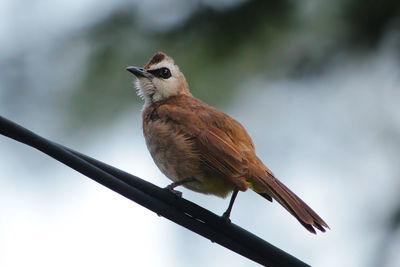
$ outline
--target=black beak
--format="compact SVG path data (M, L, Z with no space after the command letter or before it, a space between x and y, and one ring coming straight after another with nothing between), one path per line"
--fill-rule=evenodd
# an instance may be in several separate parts
M130 72L136 76L137 78L144 77L148 78L150 76L150 72L149 74L145 69L133 66L130 66L125 69Z

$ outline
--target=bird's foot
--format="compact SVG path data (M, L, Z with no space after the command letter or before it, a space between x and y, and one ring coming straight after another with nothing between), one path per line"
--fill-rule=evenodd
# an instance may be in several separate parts
M169 184L171 185L166 186L164 189L170 192L176 196L176 197L181 198L182 198L182 192L178 191L173 188L175 188L174 184Z
M230 214L230 212L229 214L226 210L226 213L225 211L221 217L226 223L231 223Z

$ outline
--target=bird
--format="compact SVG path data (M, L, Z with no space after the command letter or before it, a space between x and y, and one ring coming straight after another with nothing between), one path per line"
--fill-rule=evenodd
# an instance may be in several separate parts
M234 202L239 191L244 192L249 188L271 202L275 199L311 233L316 234L316 229L325 232L329 227L325 221L294 193L280 181L273 174L256 155L254 143L244 127L237 121L228 115L196 98L190 93L188 84L183 73L173 59L162 52L156 52L144 67L129 66L125 69L134 75L137 93L144 101L142 112L142 128L147 147L155 163L162 173L174 182L165 187L173 192L176 186L183 186L189 189L200 193L214 195L225 198L228 194L232 193L228 208L221 216L230 222L230 215Z

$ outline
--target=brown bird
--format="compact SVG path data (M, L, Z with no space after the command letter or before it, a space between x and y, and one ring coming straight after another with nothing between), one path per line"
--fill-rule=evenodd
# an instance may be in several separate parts
M273 174L256 155L252 140L242 125L231 117L193 97L189 90L185 77L173 60L163 53L157 52L143 68L130 66L126 69L136 76L136 86L139 94L144 100L144 107L142 111L143 125L143 131L147 146L153 159L160 170L174 182L167 187L171 190L180 185L197 192L224 197L233 191L229 206L223 216L228 220L238 191L245 191L250 188L271 202L274 198L301 223L310 233L316 233L314 227L324 232L328 225L305 203L295 194L276 178Z

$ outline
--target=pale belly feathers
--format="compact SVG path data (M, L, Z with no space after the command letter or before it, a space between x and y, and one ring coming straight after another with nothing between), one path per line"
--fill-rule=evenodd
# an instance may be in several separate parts
M194 191L206 194L213 194L222 197L224 197L233 190L234 186L224 179L216 176L208 171L205 167L198 153L196 153L196 145L190 137L173 130L169 125L158 121L150 121L143 126L144 135L146 140L146 144L154 161L163 174L173 181L178 181L192 177L198 181L184 184L184 186Z

